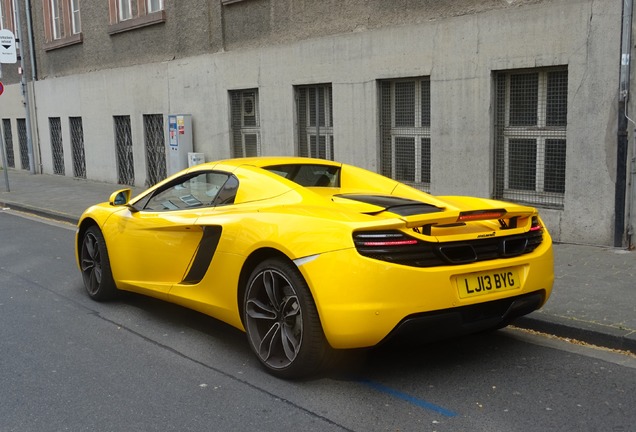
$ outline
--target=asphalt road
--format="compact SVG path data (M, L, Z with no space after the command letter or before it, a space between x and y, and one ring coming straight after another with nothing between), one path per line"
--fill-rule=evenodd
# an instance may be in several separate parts
M308 381L288 382L271 377L262 370L250 353L244 334L213 319L185 309L132 294L112 303L95 303L85 295L73 255L74 227L0 210L0 431L306 431L636 431L636 358L511 329L416 348L380 349L347 357L348 362Z

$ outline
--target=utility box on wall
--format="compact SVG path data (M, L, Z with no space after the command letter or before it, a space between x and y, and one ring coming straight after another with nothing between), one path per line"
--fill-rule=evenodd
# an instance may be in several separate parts
M178 115L168 115L168 131L167 154L167 174L172 175L188 167L188 154L193 152L192 114L180 114Z
M204 153L188 153L188 167L190 167L204 163L205 161Z

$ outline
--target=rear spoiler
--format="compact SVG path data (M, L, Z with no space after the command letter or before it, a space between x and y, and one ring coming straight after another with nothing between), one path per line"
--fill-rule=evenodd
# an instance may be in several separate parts
M408 228L413 228L420 227L425 231L430 231L430 227L436 225L443 225L472 222L474 221L497 220L503 229L508 229L517 228L520 221L529 219L536 214L535 210L529 207L515 206L517 208L511 209L502 208L498 209L488 209L464 211L453 210L426 214L422 214L402 217Z

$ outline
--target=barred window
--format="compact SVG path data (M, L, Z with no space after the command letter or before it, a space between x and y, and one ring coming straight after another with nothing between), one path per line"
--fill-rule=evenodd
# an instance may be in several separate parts
M4 142L7 160L7 167L15 168L15 159L13 147L13 137L11 123L10 119L2 119L3 128L3 132Z
M20 153L21 169L26 170L30 170L30 160L27 141L27 131L26 120L27 119L23 118L16 119L18 139L19 151Z
M384 80L379 82L380 100L380 120L381 170L382 174L424 190L430 190L431 163L430 112L430 79L425 77L394 80Z
M162 114L153 114L149 115L143 115L147 175L146 186L152 186L167 177L166 156L166 150L164 132L164 119Z
M495 198L522 202L554 208L563 208L563 199L565 187L567 113L567 92L568 82L567 69L559 68L497 73L495 77L496 94L495 115Z
M84 139L82 117L69 117L69 124L71 139L71 145L73 164L73 175L77 178L86 178L86 167L85 158Z
M332 84L323 84L310 86L297 86L295 90L297 114L298 154L305 157L311 157L332 160L334 159L333 120Z
M233 157L248 157L260 155L260 121L258 95L258 89L250 89L246 90L237 90L229 92L230 99L231 121L231 144Z
M116 161L118 176L118 184L135 186L135 182L132 133L130 116L126 115L122 116L113 116L115 139Z
M64 155L63 148L61 124L61 119L58 117L50 117L49 122L51 145L52 150L53 168L54 174L61 175L65 175Z

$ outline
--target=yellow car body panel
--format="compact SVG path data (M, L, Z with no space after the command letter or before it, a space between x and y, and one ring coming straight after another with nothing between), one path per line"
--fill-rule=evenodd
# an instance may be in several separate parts
M335 348L353 348L374 346L384 339L404 318L414 314L443 310L545 290L547 299L550 295L553 281L553 257L550 239L546 239L537 251L537 256L530 260L521 257L510 260L497 260L477 263L455 268L443 267L419 269L379 262L371 259L358 260L355 248L324 254L299 267L311 287L321 287L312 291L316 299L327 340ZM495 291L486 295L463 299L458 295L457 277L470 273L503 269L514 268L518 270L521 281L519 288L499 292Z
M161 298L208 314L244 331L242 296L248 265L251 258L261 253L283 257L296 265L311 291L326 339L333 348L356 348L376 345L390 335L403 320L415 315L458 308L534 293L541 293L541 304L549 299L553 281L553 262L551 238L533 207L472 197L436 197L380 175L353 166L317 159L279 157L234 159L199 165L169 178L121 206L113 201L88 208L80 220L76 244L78 266L82 269L80 253L83 233L93 224L102 231L108 251L113 277L118 288ZM456 264L447 262L430 267L419 267L362 255L353 237L364 232L395 233L406 236L408 244L429 245L438 256L444 245L478 244L483 239L505 242L509 238L520 238L519 245L532 233L541 239L536 249L526 253ZM213 172L226 173L236 179L239 185L232 204L166 211L149 211L142 208L149 199L185 175ZM325 187L303 186L280 175L270 167L313 164L339 170L339 178ZM467 275L484 278L501 271L507 271L516 286L477 295L459 294L464 284L469 291ZM400 212L382 202L388 197L418 204L424 211ZM502 217L481 217L477 211L491 215L503 209ZM467 222L457 222L467 214Z

